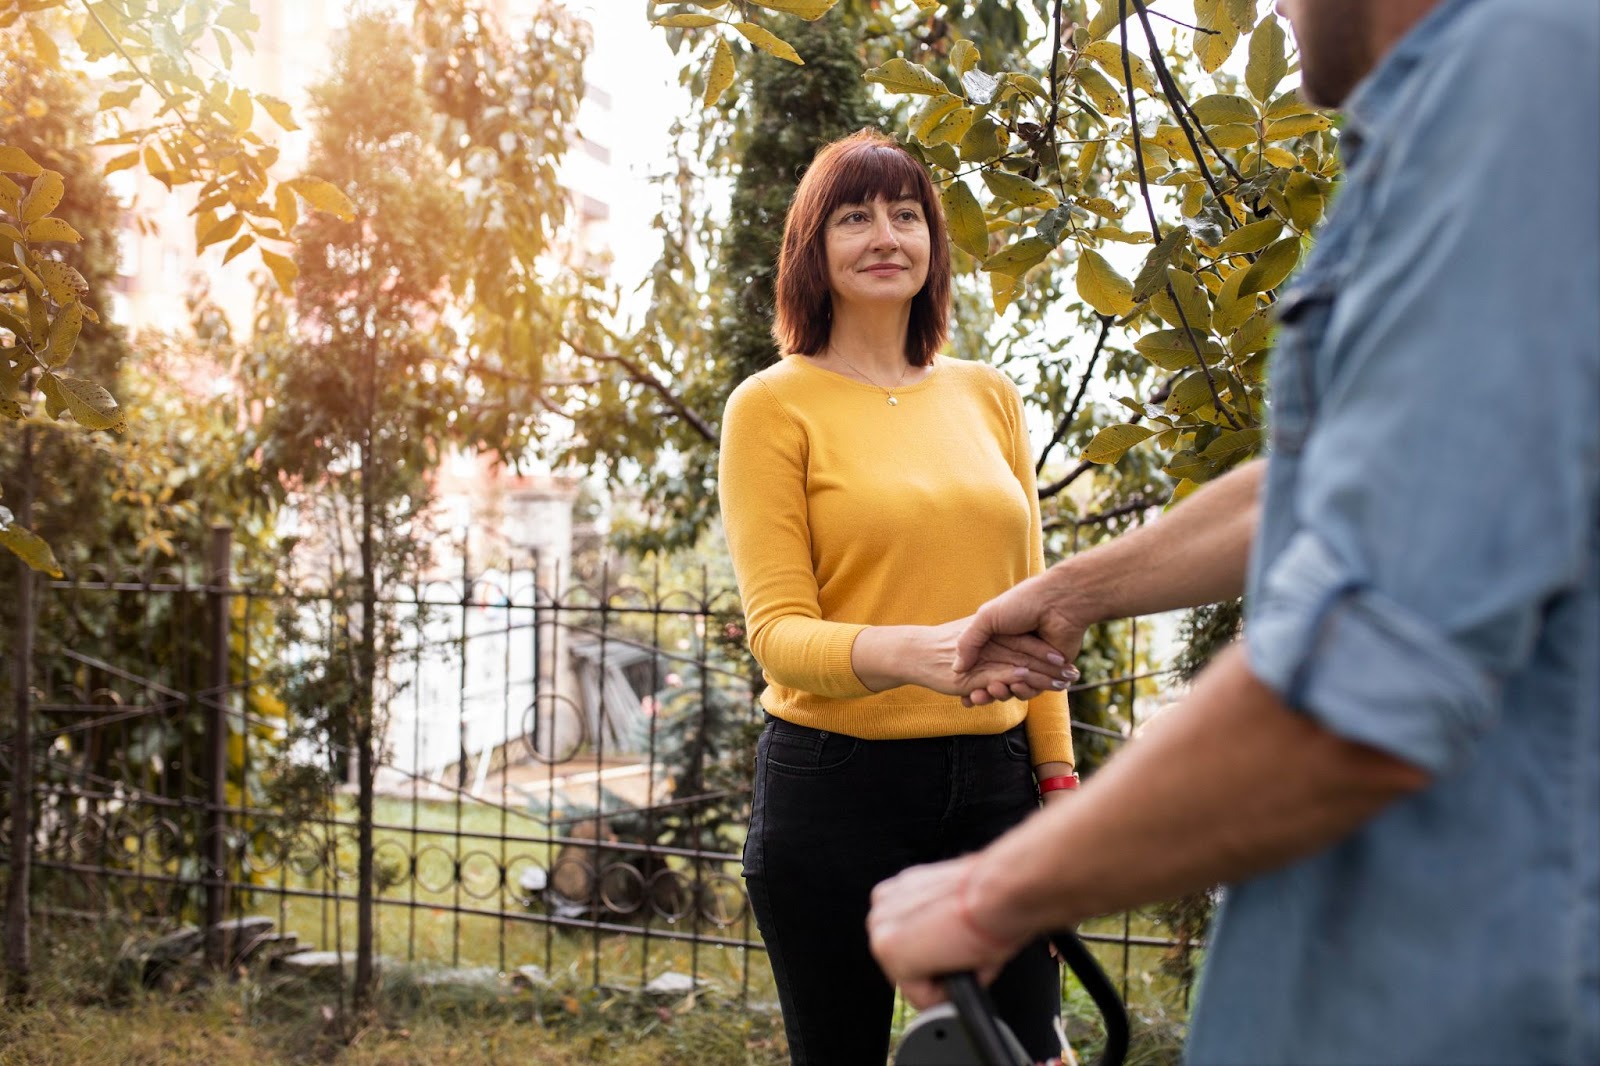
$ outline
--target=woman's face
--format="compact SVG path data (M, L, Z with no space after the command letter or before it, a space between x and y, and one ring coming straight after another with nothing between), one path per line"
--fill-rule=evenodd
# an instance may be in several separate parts
M825 246L830 288L835 304L907 304L922 288L927 278L930 249L928 223L920 201L914 197L904 197L891 201L880 197L864 204L844 204L835 209L825 223Z

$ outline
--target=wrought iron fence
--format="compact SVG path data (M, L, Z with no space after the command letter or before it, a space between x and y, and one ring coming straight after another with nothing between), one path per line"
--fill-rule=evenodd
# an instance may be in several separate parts
M737 596L699 576L688 590L659 576L605 575L594 585L570 584L532 558L522 567L474 573L463 560L378 601L383 624L377 683L379 770L371 834L379 960L564 972L597 986L648 987L674 973L750 1001L776 998L738 869L759 711L759 672L745 650ZM266 915L284 933L315 949L352 950L361 826L345 775L353 764L349 727L333 711L348 702L349 637L358 608L347 594L232 575L226 533L219 532L203 574L185 566L136 574L91 572L43 585L34 620L33 684L20 694L32 717L32 824L20 840L8 817L0 826L0 856L31 849L35 909L94 917L114 913L161 925ZM1127 994L1186 1006L1188 990L1152 977L1176 941L1144 917L1129 914L1086 930ZM1100 723L1078 722L1080 738L1116 744L1136 726L1157 671L1140 668L1149 625L1123 622L1126 672L1079 686L1112 710ZM9 733L0 734L0 771L9 786L20 766Z

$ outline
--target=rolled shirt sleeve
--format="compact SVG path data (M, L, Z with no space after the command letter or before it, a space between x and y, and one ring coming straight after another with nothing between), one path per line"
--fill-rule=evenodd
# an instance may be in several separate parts
M1536 3L1493 35L1476 34L1408 98L1395 101L1385 140L1365 146L1377 166L1339 277L1325 335L1302 353L1315 407L1294 475L1275 483L1268 509L1291 508L1291 527L1257 574L1246 633L1251 670L1285 700L1338 734L1379 748L1439 775L1459 767L1500 713L1501 686L1531 659L1546 610L1581 582L1600 508L1600 396L1595 215L1597 155L1593 130L1563 129L1552 99L1595 92L1595 58L1540 17L1548 5ZM1529 157L1557 144L1562 151L1537 163Z

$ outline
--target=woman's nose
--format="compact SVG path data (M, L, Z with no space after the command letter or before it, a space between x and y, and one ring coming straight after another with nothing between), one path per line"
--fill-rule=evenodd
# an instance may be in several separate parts
M892 248L898 246L898 241L890 218L885 214L874 219L872 236L874 248Z

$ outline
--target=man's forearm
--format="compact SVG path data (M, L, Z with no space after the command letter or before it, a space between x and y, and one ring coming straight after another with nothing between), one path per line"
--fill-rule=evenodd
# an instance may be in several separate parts
M1051 570L1051 579L1062 595L1083 605L1082 617L1101 620L1141 615L1217 602L1242 595L1249 556L1257 525L1266 460L1255 460L1206 485L1157 520L1091 550L1068 558Z
M1075 925L1081 920L1245 878L1319 850L1344 837L1394 799L1427 785L1426 773L1377 750L1340 739L1284 705L1248 671L1242 647L1234 647L1203 672L1186 701L1163 716L1096 775L1073 804L1049 808L1000 839L983 854L974 873L970 900L979 924L1007 935Z

